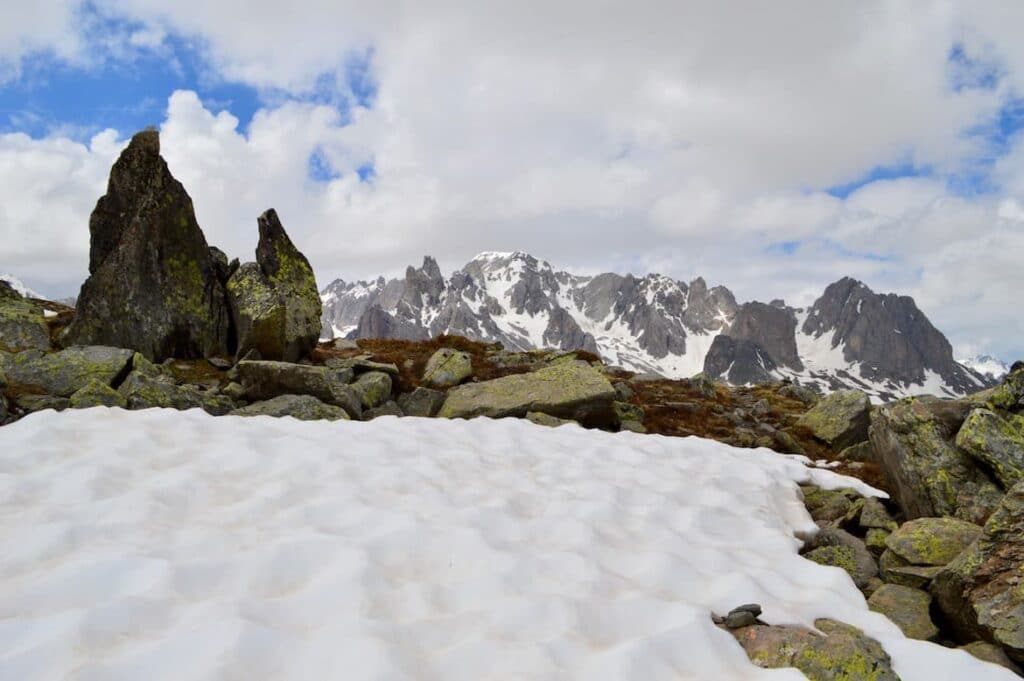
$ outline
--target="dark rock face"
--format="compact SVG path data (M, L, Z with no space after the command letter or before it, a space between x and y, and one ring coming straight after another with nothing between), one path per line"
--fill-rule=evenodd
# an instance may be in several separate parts
M230 322L223 281L218 277L218 265L196 220L192 202L182 185L172 176L160 154L159 136L155 130L147 130L134 136L111 170L106 194L98 202L90 219L90 276L83 285L77 301L76 317L66 332L66 344L101 345L131 348L156 361L170 357L193 358L229 352Z
M917 307L912 297L889 294L877 294L857 280L847 277L830 285L811 308L802 330L806 334L817 336L832 332L833 347L843 344L846 360L863 362L862 376L871 380L892 379L906 383L924 381L926 368L938 373L946 383L962 393L976 390L983 385L974 380L968 370L954 361L950 344Z
M313 271L306 258L292 243L274 210L270 209L258 218L260 239L256 251L257 262L239 266L227 281L228 296L238 343L238 357L254 349L265 359L273 360L296 361L307 356L315 345L320 333L322 308Z
M544 341L551 347L566 350L582 349L591 352L597 353L597 347L593 335L584 332L574 318L563 308L555 308L551 313L547 328L544 333Z
M773 306L758 302L751 302L741 306L728 330L728 335L735 339L749 341L764 349L777 365L794 369L798 371L804 369L798 353L795 335L797 321L791 309Z
M748 340L739 340L727 335L720 335L715 338L705 359L703 373L710 378L723 379L734 385L756 384L770 382L774 379L772 372L778 367L769 353L756 343Z

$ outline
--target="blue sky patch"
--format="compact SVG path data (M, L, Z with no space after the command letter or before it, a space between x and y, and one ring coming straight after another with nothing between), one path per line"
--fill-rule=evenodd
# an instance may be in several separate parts
M770 244L765 248L765 252L769 254L776 255L790 256L795 254L799 249L802 243L798 241L782 241L780 242L774 242Z
M876 166L862 176L850 182L826 188L827 193L841 199L845 199L858 189L866 185L879 180L888 180L906 177L912 177L929 176L931 173L930 169L917 167L910 163L900 163L894 165Z

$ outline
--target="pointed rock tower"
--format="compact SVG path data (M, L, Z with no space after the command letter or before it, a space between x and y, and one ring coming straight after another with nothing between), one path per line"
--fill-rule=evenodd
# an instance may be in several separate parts
M307 357L316 344L321 330L322 305L313 271L307 259L294 245L285 231L274 209L270 209L258 218L259 238L255 263L245 263L233 273L227 283L228 298L238 339L238 357L244 356L249 350L257 350L263 359L293 361Z
M191 199L181 184L171 174L160 152L159 133L151 128L135 135L112 168L106 194L100 198L90 218L90 275L80 290L75 319L65 334L65 344L101 344L135 349L151 360L160 361L168 357L193 358L231 353L233 342L223 272L217 260L219 253L211 250L197 222Z

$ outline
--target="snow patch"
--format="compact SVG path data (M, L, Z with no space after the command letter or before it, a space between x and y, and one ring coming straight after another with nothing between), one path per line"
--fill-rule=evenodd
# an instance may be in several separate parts
M380 679L798 679L796 670L764 670L752 665L731 635L712 625L710 615L749 601L762 604L767 622L811 624L818 617L833 617L862 629L883 644L903 681L980 678L1013 680L1011 673L953 649L905 638L893 623L869 609L846 572L801 559L796 536L816 529L800 500L797 482L873 490L797 457L732 447L706 440L540 427L518 419L457 421L384 417L369 423L209 416L202 411L96 409L37 413L0 430L0 674L13 679Z

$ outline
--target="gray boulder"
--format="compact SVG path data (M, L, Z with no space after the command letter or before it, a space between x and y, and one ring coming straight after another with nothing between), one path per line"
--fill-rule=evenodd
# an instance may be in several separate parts
M854 390L839 390L823 398L801 417L797 424L810 430L814 437L828 445L836 451L840 451L848 447L867 440L870 421L870 401L865 393Z
M989 409L979 408L971 412L960 429L955 440L957 447L990 469L1001 485L1007 489L1024 479L1024 416L1005 412L1001 415Z
M348 413L340 407L325 403L310 395L280 395L271 399L254 403L230 412L231 415L248 417L257 416L283 417L288 416L304 421L319 420L333 421L350 419Z
M424 370L422 380L425 385L435 388L448 388L460 384L472 375L472 358L468 353L448 348L440 348L430 357Z
M982 535L982 527L954 518L919 518L907 522L891 533L886 540L886 546L901 558L913 565L932 566L943 566L955 558Z
M236 408L235 404L228 396L201 390L191 385L177 385L168 377L153 377L134 370L117 390L125 398L128 409L135 410L154 408L165 408L183 410L198 408L216 416L228 414Z
M820 633L799 626L783 625L772 626L759 624L730 630L755 665L764 668L795 667L811 681L899 681L899 677L892 668L890 658L880 644L852 626L832 620L818 619L813 624Z
M237 334L239 358L255 348L265 360L296 361L307 356L315 346L320 334L322 307L313 271L306 258L292 243L274 210L270 209L258 218L260 240L256 250L257 263L245 263L235 271L227 281L228 300Z
M95 380L110 386L114 385L124 377L131 368L132 350L101 346L74 346L58 352L48 354L37 350L32 350L15 353L0 353L0 371L6 374L8 382L26 392L44 393L55 397L69 397Z
M200 357L225 354L228 349L230 322L223 281L219 277L218 265L195 218L192 202L184 188L170 173L160 153L159 135L154 129L136 133L111 170L106 194L100 198L90 218L90 274L77 298L76 317L65 332L66 344L107 345L135 349L156 362L168 357Z
M392 390L392 381L390 375L384 372L372 371L361 374L350 386L359 398L364 409L378 408L390 399Z
M963 402L940 399L926 396L903 399L875 410L872 415L870 437L875 456L893 487L894 496L907 518L950 516L977 523L984 522L998 503L1003 493L975 460L955 446L954 439L971 407Z
M937 574L932 585L932 591L940 608L957 634L965 640L981 639L1000 645L1009 656L1018 662L1024 661L1024 591L1021 587L1021 576L1024 572L1024 482L1014 485L985 524L982 536Z
M127 402L125 397L106 383L93 379L88 384L71 395L69 402L71 408L79 409L99 406L127 408Z
M450 390L438 416L449 418L470 418L478 416L498 417L524 417L527 412L540 412L589 424L612 424L615 418L612 406L615 396L615 390L605 376L593 368L572 363L560 363L529 373L512 375L488 381L461 385Z
M308 366L284 362L243 360L236 365L238 377L248 399L255 401L267 400L282 395L310 395L326 403L341 407L354 419L361 418L362 407L360 398L347 382L352 376L351 370L340 370L322 366Z
M418 387L410 393L405 393L397 397L397 403L406 416L425 417L432 417L437 415L445 400L446 396L445 392L422 387Z
M809 550L803 557L820 564L840 568L847 572L857 587L863 589L869 584L870 580L878 575L878 566L862 540L841 529L826 526L808 544Z
M928 592L922 590L894 584L884 584L874 591L868 600L869 608L886 616L896 624L908 638L923 640L932 640L938 636L939 632L930 615L930 609L932 598Z

